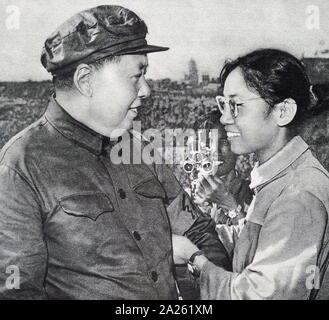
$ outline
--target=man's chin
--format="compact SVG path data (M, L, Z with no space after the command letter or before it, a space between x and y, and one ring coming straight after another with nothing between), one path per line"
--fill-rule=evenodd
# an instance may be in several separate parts
M133 127L134 120L135 121L139 121L134 119L135 118L126 117L117 128L113 129L110 134L110 138L112 138L114 139L124 135L125 134L130 131Z

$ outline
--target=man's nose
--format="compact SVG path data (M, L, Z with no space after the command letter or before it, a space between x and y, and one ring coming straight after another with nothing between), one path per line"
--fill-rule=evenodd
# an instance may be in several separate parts
M234 120L232 116L231 112L229 108L225 107L221 117L220 116L220 121L222 125L233 124L234 122Z
M144 77L140 80L142 81L141 86L138 93L138 97L142 99L144 99L150 96L151 93L151 89L145 78Z

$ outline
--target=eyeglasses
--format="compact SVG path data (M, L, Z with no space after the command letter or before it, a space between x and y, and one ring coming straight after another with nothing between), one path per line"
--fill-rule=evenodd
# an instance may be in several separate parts
M249 101L260 99L262 99L261 97L257 97L246 99L243 101L238 103L232 98L228 98L221 96L216 96L215 98L219 109L222 114L224 114L225 110L225 107L228 106L231 114L233 118L236 118L237 117L239 113L239 109L238 107L244 104Z

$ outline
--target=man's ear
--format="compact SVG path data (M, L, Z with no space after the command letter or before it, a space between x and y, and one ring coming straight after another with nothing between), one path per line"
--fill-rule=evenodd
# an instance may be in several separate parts
M287 98L282 102L275 105L273 114L275 118L277 125L281 127L283 126L287 126L294 118L296 114L297 110L297 105L294 99L291 98Z
M74 83L76 87L79 91L82 94L88 97L92 96L91 75L92 71L91 66L90 66L86 64L80 64L76 69L75 73L74 74Z

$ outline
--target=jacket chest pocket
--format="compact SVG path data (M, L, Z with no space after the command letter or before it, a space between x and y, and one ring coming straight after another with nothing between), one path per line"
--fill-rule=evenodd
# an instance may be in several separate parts
M130 223L132 223L148 237L150 246L157 250L160 248L163 250L167 250L170 245L171 238L170 237L170 228L167 213L165 209L166 194L160 182L155 177L149 177L137 185L133 187L133 189L136 195L136 199L139 209L136 210L134 217L130 219Z
M85 266L93 265L97 257L99 248L107 247L111 247L116 241L121 242L117 238L124 230L117 218L114 211L114 207L111 200L107 194L98 192L82 192L62 197L58 203L57 208L48 220L44 227L48 245L49 254L55 261L79 268Z
M242 272L248 265L252 263L254 257L257 249L258 244L258 240L262 225L248 221L243 228L240 235L234 250L233 263L233 268L234 272Z
M61 208L67 215L79 217L85 217L95 221L104 213L114 211L113 205L110 199L106 194L102 193L81 193L64 197L59 201L59 205Z
M158 180L154 177L149 177L142 182L137 185L133 186L133 190L138 194L150 199L160 199L164 200L166 198L166 194L162 186Z

